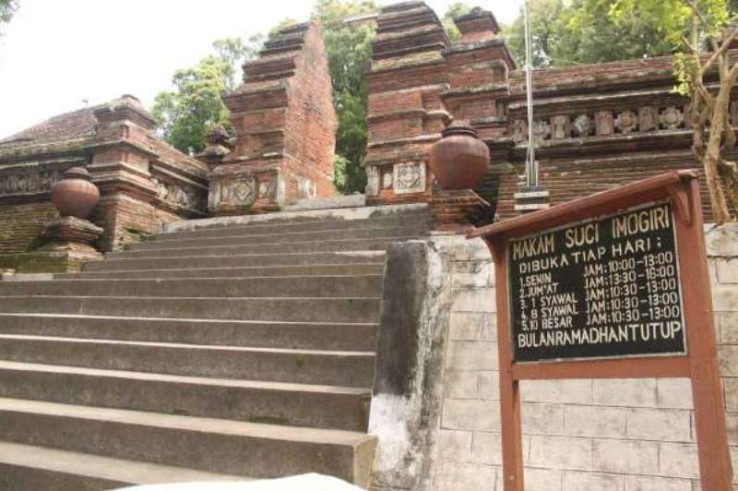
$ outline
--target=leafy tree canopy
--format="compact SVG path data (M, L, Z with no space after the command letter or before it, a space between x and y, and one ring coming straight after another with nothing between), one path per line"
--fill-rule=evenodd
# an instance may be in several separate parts
M636 16L647 22L659 24L666 39L676 50L675 69L679 82L676 90L691 98L690 121L693 132L693 152L704 168L715 223L720 224L737 217L731 215L730 209L738 210L738 163L730 160L730 151L736 147L736 135L729 118L729 106L733 89L738 79L738 62L729 55L729 49L738 37L738 6L734 0L609 0L608 17L617 23L628 16ZM587 4L594 4L599 0L585 0Z
M237 87L240 79L241 65L245 60L255 56L261 43L261 36L254 36L245 43L239 38L218 40L213 45L215 53L203 58L196 66L176 71L172 79L173 90L161 92L156 96L152 110L152 115L156 121L159 134L173 146L186 153L196 153L205 149L207 133L214 127L220 125L230 129L229 113L221 97L227 92Z
M463 2L457 1L449 6L441 19L441 21L450 40L453 44L457 43L461 38L461 34L454 22L454 19L470 12L473 7Z
M364 191L366 179L363 163L365 157L368 138L367 114L368 108L368 90L364 72L370 63L372 55L372 42L376 33L375 22L360 19L362 15L378 12L378 7L374 2L361 0L318 0L313 11L313 17L322 23L327 56L333 87L333 101L338 121L338 128L336 136L336 152L334 184L339 192L347 194Z
M615 0L531 0L531 31L533 43L533 65L539 67L592 63L657 56L669 53L672 47L666 35L667 28L657 17L640 15L634 10L618 6ZM525 59L525 43L523 14L522 9L519 17L503 30L503 35L515 58L522 64ZM619 15L612 15L617 10Z
M16 11L19 3L18 0L0 0L0 24L9 22Z

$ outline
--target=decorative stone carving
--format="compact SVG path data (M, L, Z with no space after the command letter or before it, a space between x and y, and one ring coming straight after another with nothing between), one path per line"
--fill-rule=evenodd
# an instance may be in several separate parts
M273 202L276 198L278 185L278 180L277 176L274 176L269 179L259 182L259 197L268 199Z
M298 195L299 199L311 199L316 197L317 193L317 188L315 183L309 179L301 176L297 178L298 184Z
M61 180L62 172L57 169L49 169L39 170L37 167L16 172L0 174L0 195L20 194L25 193L44 192L49 191L54 184Z
M595 114L596 124L596 134L599 136L608 136L614 134L614 124L613 115L611 111L599 111Z
M403 194L423 192L426 188L426 166L425 162L411 162L407 163L395 164L393 168L393 187L395 194Z
M247 207L251 205L256 201L258 193L258 185L254 176L240 176L236 178L217 180L211 181L211 188L209 198L209 209L216 210L220 208L224 205L227 207Z
M673 130L677 129L681 126L684 121L684 117L682 111L674 106L670 106L665 109L661 112L659 120L663 128L669 130Z
M367 178L366 193L367 196L376 196L379 194L380 186L380 172L378 166L368 166L366 169Z
M637 115L633 112L629 110L623 110L618 116L615 121L615 126L620 132L624 134L628 134L636 130L638 126L638 119Z
M550 125L547 121L539 120L540 121L535 121L534 126L534 137L536 142L540 142L546 140L551 134L551 129Z
M523 142L527 140L528 136L527 137L528 130L527 121L520 119L514 121L513 128L513 141L517 143Z
M657 112L655 108L651 106L646 106L639 109L639 127L641 132L651 131L657 129L658 125Z
M587 115L581 115L574 119L573 127L574 133L578 136L583 137L592 135L594 131L594 125L592 119Z
M393 172L384 172L382 176L382 188L385 189L391 189L393 185Z
M559 115L551 118L551 127L552 139L556 140L565 139L570 137L571 131L570 117L565 115Z
M190 187L184 187L172 182L163 181L153 177L153 182L157 190L159 199L174 206L189 209L193 209L200 210L203 206L202 194L195 189Z

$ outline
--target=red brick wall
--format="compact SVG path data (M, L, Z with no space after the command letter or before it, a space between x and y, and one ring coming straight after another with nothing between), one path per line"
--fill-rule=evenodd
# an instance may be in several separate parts
M59 215L49 201L35 203L7 205L0 206L0 254L27 252L33 247L39 245L37 241L43 230Z
M104 197L99 204L93 217L94 223L106 229L106 234L101 241L100 250L106 252L123 248L128 244L139 242L143 236L156 234L160 225L182 219L177 215L157 208L150 204L124 194L117 193L111 196Z
M310 180L315 184L318 196L330 196L334 194L333 178L335 143L335 133L338 126L332 100L332 85L321 30L317 25L312 25L305 35L305 42L301 52L297 59L295 75L290 81L288 97L289 102L285 121L285 145L287 154L294 157L286 166L289 181L302 176Z

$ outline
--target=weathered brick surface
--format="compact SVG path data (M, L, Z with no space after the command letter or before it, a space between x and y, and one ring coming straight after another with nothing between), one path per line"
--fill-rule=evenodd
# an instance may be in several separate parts
M337 123L332 101L332 88L321 30L316 23L287 27L266 43L260 57L244 64L244 84L225 99L231 113L232 126L236 129L234 149L210 173L210 211L219 215L275 211L282 204L306 198L334 195L333 178L335 135Z
M26 252L38 245L38 237L58 214L52 204L48 201L36 203L0 206L0 254Z
M57 214L49 201L49 188L72 166L86 166L101 191L101 202L91 219L106 229L100 245L105 252L133 240L143 232L153 233L159 224L176 219L199 216L205 211L206 188L204 180L207 166L177 151L152 133L153 119L133 96L124 96L108 103L60 115L0 142L0 254L26 252L38 244L39 234Z

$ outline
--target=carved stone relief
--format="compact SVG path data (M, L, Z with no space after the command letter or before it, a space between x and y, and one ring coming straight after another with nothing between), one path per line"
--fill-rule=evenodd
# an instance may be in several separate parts
M612 112L608 111L599 111L595 114L596 124L596 132L598 136L608 136L614 134L614 125L613 116Z
M404 194L422 192L426 190L426 167L425 162L407 162L409 163L395 164L393 168L394 175L393 178L393 187L395 194Z
M367 180L366 191L365 191L367 196L376 196L379 194L380 186L380 172L377 166L369 165L371 166L366 167Z
M629 110L626 110L621 112L618 116L615 121L615 126L620 132L624 134L628 134L632 132L637 130L638 126L638 118L635 113Z
M317 193L317 189L315 183L309 179L304 177L298 177L298 197L301 199L311 199L316 197Z
M534 137L537 143L548 139L551 134L551 128L550 124L546 121L538 120L540 121L535 121L534 126Z
M385 189L391 189L393 185L393 172L384 172L382 176L382 188Z
M277 176L273 176L267 180L259 181L259 198L264 198L274 202L276 198L278 182Z
M573 127L575 134L582 137L592 135L594 131L594 125L592 119L587 115L580 115L574 120Z
M528 136L527 135L528 130L527 121L519 119L514 121L513 128L513 140L517 143L519 143L527 140Z
M673 130L677 129L681 126L684 121L684 117L682 111L674 106L670 106L663 110L660 115L660 120L661 124L664 129Z
M173 183L153 178L153 182L158 192L158 197L163 201L178 207L190 209L200 209L204 206L203 199L203 193L192 187L186 187Z
M657 112L655 108L651 106L646 106L639 109L639 127L641 132L656 130L658 126Z
M65 169L49 169L51 168L39 169L37 166L32 168L20 170L14 172L0 173L0 195L5 195L20 194L49 191L54 183L60 180Z
M258 194L258 185L255 177L250 176L211 181L211 186L209 196L209 209L216 210L223 205L238 207L244 207L252 205L256 201Z
M551 118L551 137L556 140L569 138L571 133L570 117L563 115L559 115Z

